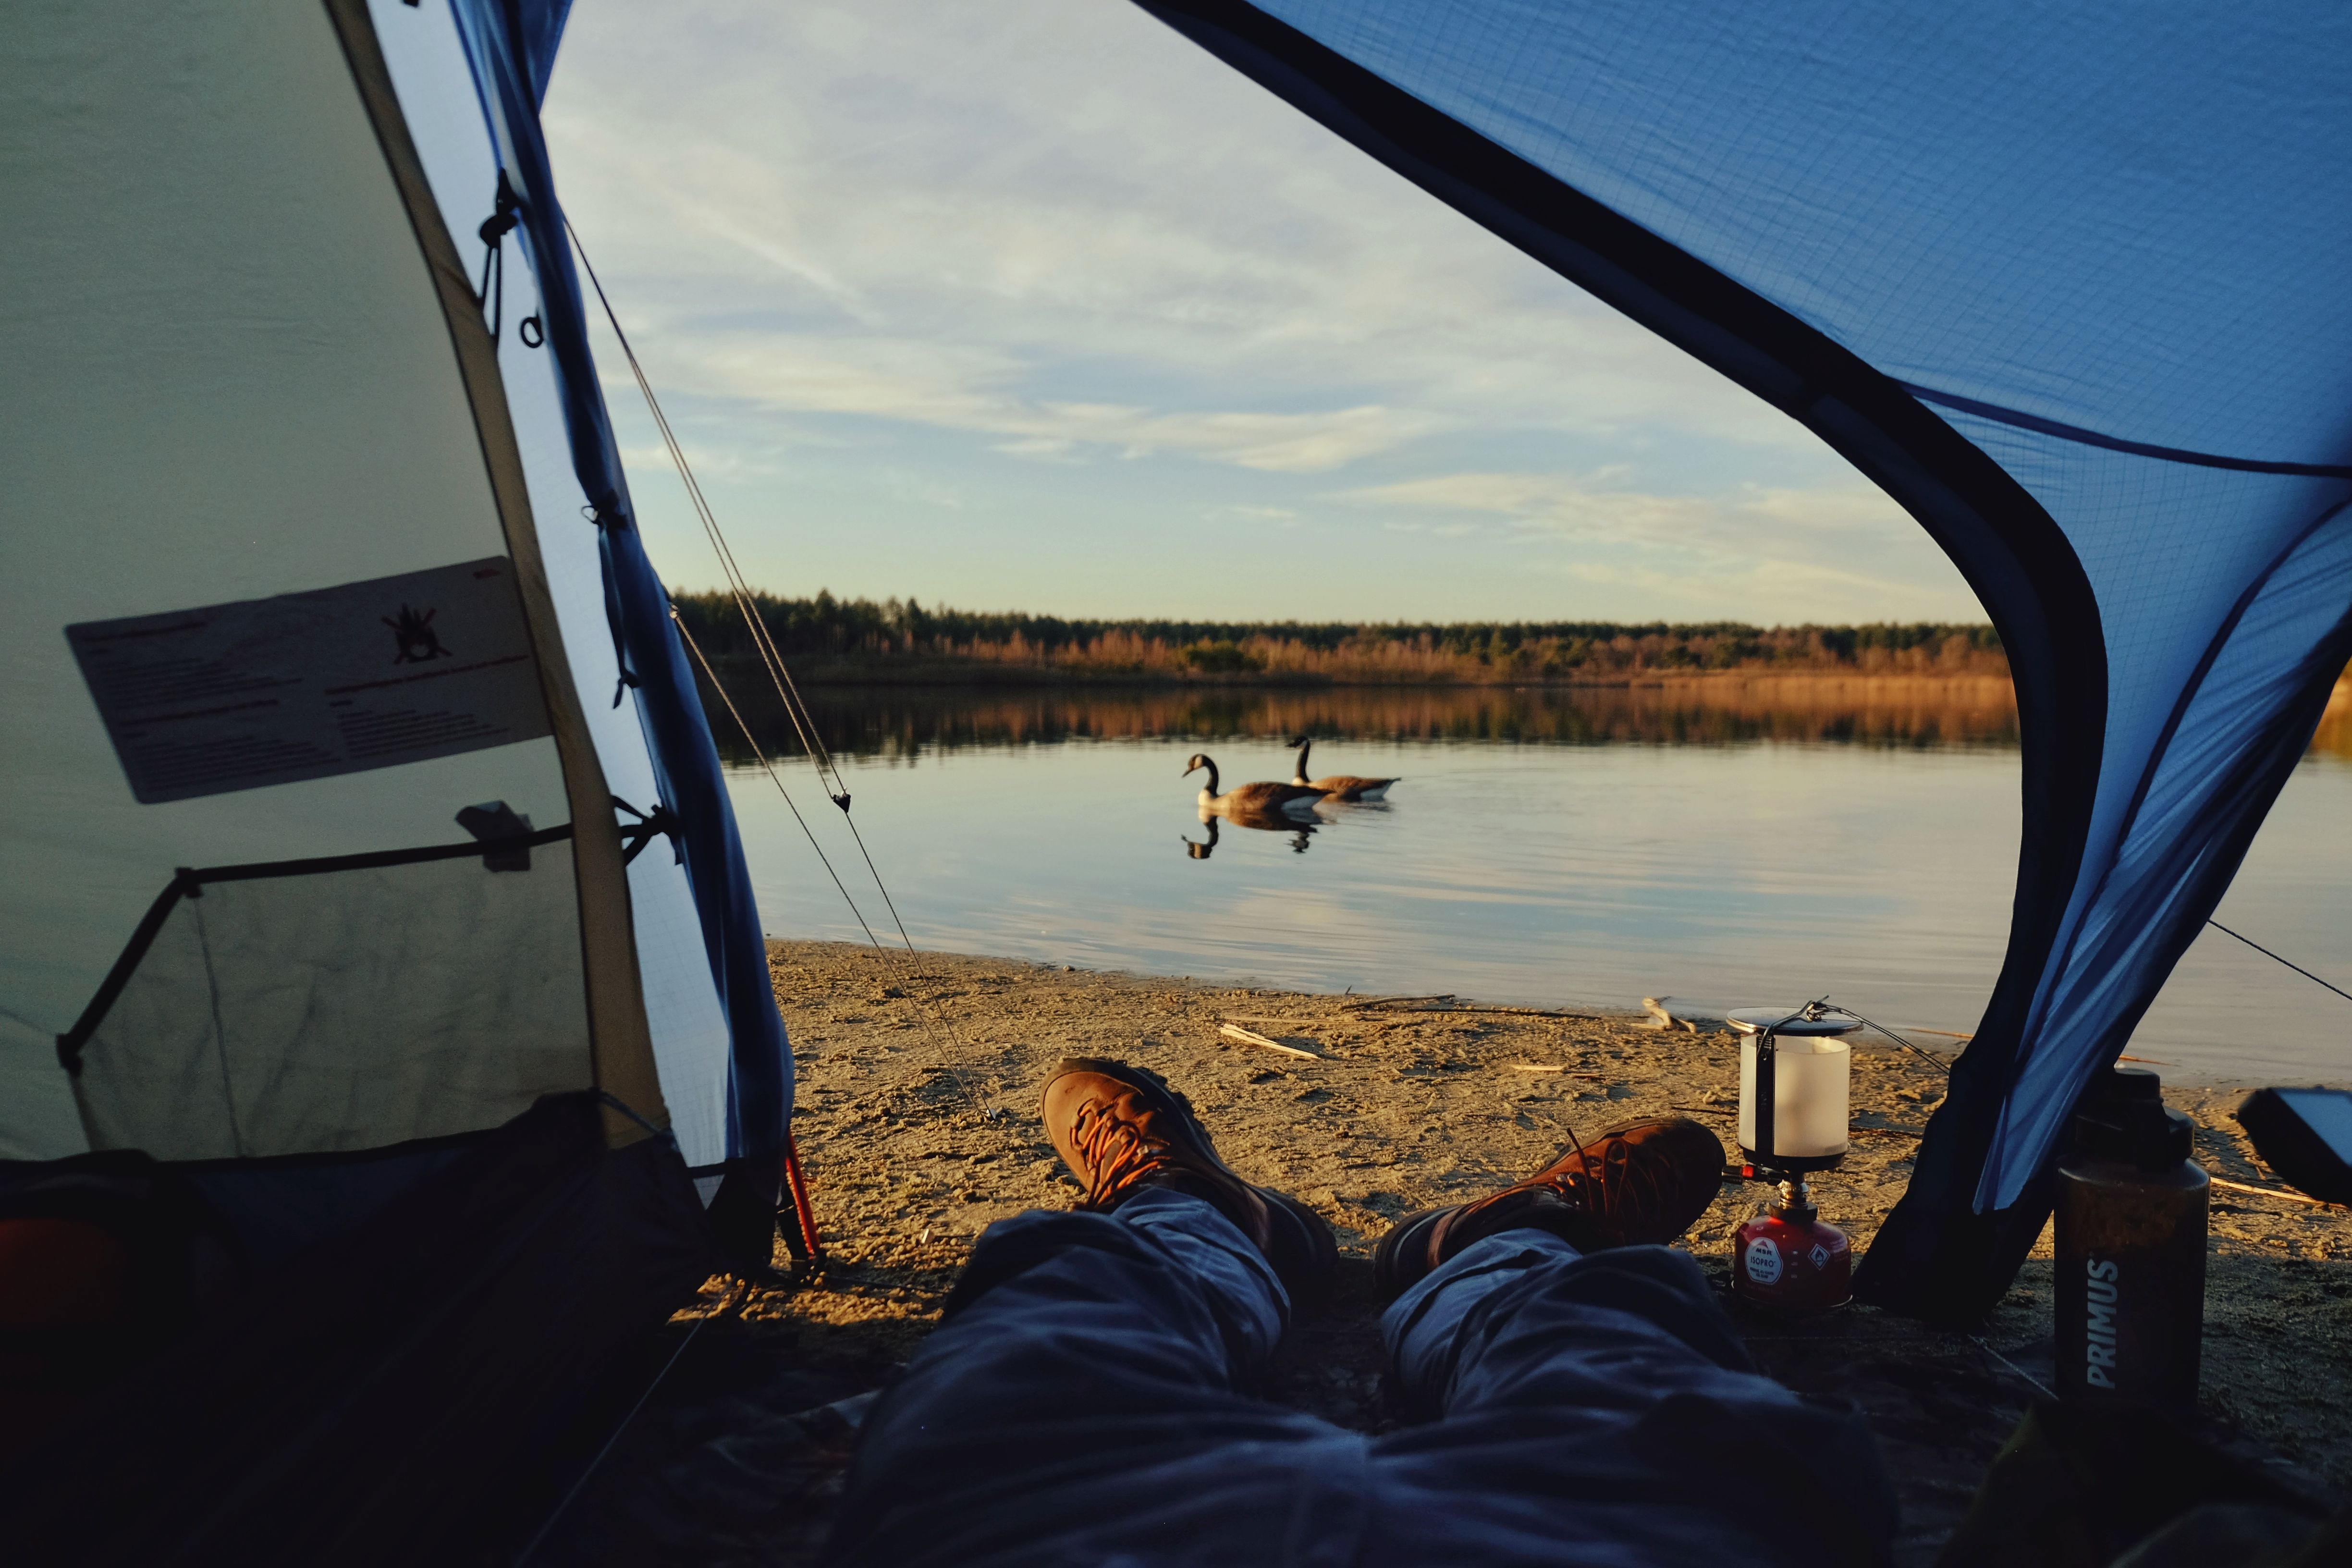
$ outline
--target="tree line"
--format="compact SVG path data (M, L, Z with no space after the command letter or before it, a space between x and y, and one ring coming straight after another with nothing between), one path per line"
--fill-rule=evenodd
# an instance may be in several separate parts
M1092 619L923 606L915 599L839 598L823 591L809 599L755 594L751 603L782 655L867 661L959 661L1079 675L1269 677L1383 681L1578 679L1653 672L1731 670L2006 675L2007 663L1993 628L1984 624L1919 623L1760 627L1738 623L1486 622L1442 623L1219 622L1161 619ZM708 655L718 659L756 657L750 631L730 595L676 591L672 596L681 620Z

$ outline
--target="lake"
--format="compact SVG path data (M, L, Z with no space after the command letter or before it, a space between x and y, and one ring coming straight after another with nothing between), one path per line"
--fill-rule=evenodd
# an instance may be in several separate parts
M1887 1024L1963 1034L1974 1027L2004 952L2017 847L2019 750L2006 689L1995 682L1855 682L1637 689L871 689L809 693L817 725L853 793L856 820L917 945L1091 967L1377 994L1453 992L1495 1003L1633 1008L1643 995L1675 996L1696 1013L1829 996ZM2131 1047L2182 1079L2352 1080L2352 1005L2209 928L2188 953ZM2352 722L2336 713L2287 785L2217 918L2352 989ZM863 931L740 736L720 735L764 922L774 934L863 941ZM1204 751L1234 783L1290 777L1286 733L1314 733L1313 772L1400 776L1386 805L1327 808L1308 824L1278 832L1199 822L1186 758ZM896 938L871 877L772 699L746 708L783 782L877 933Z

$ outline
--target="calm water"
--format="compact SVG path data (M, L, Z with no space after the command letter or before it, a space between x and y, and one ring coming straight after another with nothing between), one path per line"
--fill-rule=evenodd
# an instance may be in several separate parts
M919 945L1097 967L1375 993L1452 991L1494 1002L1635 1005L1643 994L1678 996L1699 1011L1829 995L1887 1023L1959 1032L1973 1028L2004 951L2018 832L2016 736L2006 701L1970 689L1870 705L1827 693L1809 705L1710 700L1653 691L1062 694L873 690L817 698L818 721L855 794L856 819ZM2189 1079L2352 1079L2352 1005L2209 929L2184 960L2132 1047ZM2218 918L2352 989L2352 736L2326 729L2273 813ZM1329 808L1302 830L1208 829L1197 819L1184 759L1205 750L1233 783L1290 776L1285 733L1315 732L1314 771L1402 776L1388 805ZM739 765L730 776L767 925L774 933L861 941L858 928L765 773ZM877 932L890 928L855 847L803 762L782 774ZM756 721L771 754L793 750L772 716Z

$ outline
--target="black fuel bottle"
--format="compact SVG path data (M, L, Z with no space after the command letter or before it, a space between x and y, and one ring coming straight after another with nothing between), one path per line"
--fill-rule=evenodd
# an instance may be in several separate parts
M2186 1416L2193 1413L2199 1385L2210 1186L2207 1173L2189 1159L2192 1122L2163 1104L2158 1074L2116 1067L2093 1084L2076 1108L2070 1151L2059 1166L2055 1204L2055 1327L2058 1391L2067 1400L2124 1400Z

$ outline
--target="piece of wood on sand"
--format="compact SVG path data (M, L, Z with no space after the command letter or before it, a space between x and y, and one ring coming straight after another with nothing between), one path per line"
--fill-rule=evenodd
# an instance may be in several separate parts
M1343 1004L1344 1010L1451 1016L1457 1015L1502 1015L1583 1021L1607 1021L1608 1015L1583 1011L1496 1005L1461 1002L1454 994L1438 994L1428 995L1366 998Z
M1293 1058L1313 1060L1325 1059L1319 1053L1292 1046L1234 1023L1222 1023L1219 1031L1223 1037Z
M1682 1030L1694 1034L1712 1033L1720 1025L1717 1020L1703 1019L1675 1012L1670 1005L1674 998L1644 996L1641 1004L1652 1021L1645 1026L1654 1030Z

